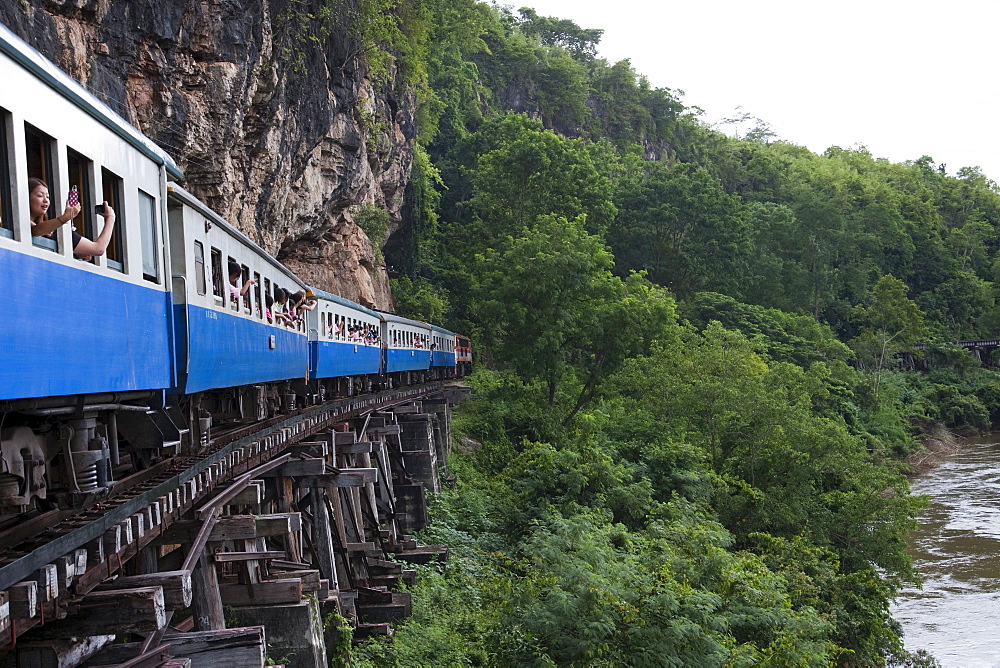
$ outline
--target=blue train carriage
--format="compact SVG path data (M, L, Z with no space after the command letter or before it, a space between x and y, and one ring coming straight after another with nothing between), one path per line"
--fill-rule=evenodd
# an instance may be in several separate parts
M268 303L280 287L292 293L307 287L288 269L180 186L170 183L168 190L170 245L174 285L173 298L179 383L177 400L192 426L208 413L216 423L263 419L294 408L308 378L308 335L304 319L288 325ZM199 426L201 441L206 439L203 421ZM230 268L237 269L233 280Z
M169 260L165 246L166 180L182 176L173 159L8 29L0 24L0 291L4 296L4 316L0 324L0 455L0 515L59 493L77 497L108 488L112 464L119 464L116 418L119 411L161 405L165 390L173 386L175 370L172 362ZM73 188L82 211L46 237L32 236L29 178L47 183L50 200L44 219L61 218ZM106 199L117 215L105 254L87 259L74 258L74 232L95 241L106 223L94 208ZM65 446L74 453L70 462L61 453Z
M382 338L385 350L384 373L388 374L392 385L408 385L423 382L427 379L431 360L431 326L425 323L409 319L390 313L380 313L382 320Z
M310 376L314 390L319 394L318 400L333 397L347 396L370 390L377 382L381 369L382 346L380 314L344 298L313 287L312 293L316 300L316 308L307 312L306 320L309 332L310 350Z
M455 377L456 368L455 333L435 325L429 325L432 331L431 338L431 358L430 363L433 379L445 379Z

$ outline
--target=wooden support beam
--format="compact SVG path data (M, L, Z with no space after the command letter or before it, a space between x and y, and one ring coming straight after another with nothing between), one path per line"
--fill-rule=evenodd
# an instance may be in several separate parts
M163 642L170 645L171 653L176 656L191 658L193 666L211 666L215 668L244 668L264 665L266 648L264 626L252 626L218 631L177 634L168 634Z
M230 500L229 505L259 505L263 502L264 494L263 484L255 484L264 482L252 480L246 488L237 494Z
M86 548L79 548L74 551L75 572L77 576L84 574L86 572L88 564L88 552Z
M369 427L366 432L367 434L382 435L399 435L401 431L400 425L387 425L380 427Z
M308 458L304 459L293 459L284 464L280 467L264 474L263 477L271 477L277 475L288 477L295 477L315 475L323 475L326 471L326 463L324 459L320 458Z
M269 581L245 585L237 584L220 586L220 594L223 605L227 605L237 607L301 603L303 589L301 579L293 578L283 580Z
M216 563L247 561L282 558L287 556L284 551L269 551L263 552L249 551L247 552L219 552L214 555L214 559Z
M87 562L88 568L100 565L105 559L104 542L103 538L97 538L87 543L86 547L88 555Z
M343 445L338 445L336 449L336 454L355 454L370 453L373 448L373 443L370 441L361 441Z
M196 630L201 631L219 630L225 628L225 622L216 569L209 553L203 552L192 574L192 602Z
M295 570L272 574L273 580L297 579L301 580L303 593L311 593L319 590L321 581L319 570Z
M332 432L334 447L339 449L339 446L353 443L357 441L357 437L356 433L352 431L346 432Z
M326 458L329 454L329 445L324 442L302 442L289 447L287 451L299 456Z
M41 603L46 603L55 599L59 596L58 577L58 571L56 565L50 564L40 568L36 573L35 577L38 587L38 598Z
M106 530L104 534L104 551L105 555L111 555L120 552L122 547L121 532L121 525L116 525Z
M278 509L283 512L289 513L296 509L296 492L294 482L292 478L284 477L277 477L276 482L278 501ZM302 561L302 537L299 531L294 531L286 535L286 547L292 561ZM301 529L301 517L300 515L299 526Z
M37 642L18 642L15 651L11 653L10 665L21 666L29 666L41 668L71 668L82 664L115 639L115 635L98 635L75 639L59 639Z
M310 487L359 487L369 483L377 482L377 468L355 468L353 469L343 469L336 473L328 473L321 476L309 476L302 479L301 484Z
M11 609L9 599L9 593L3 590L0 594L0 639L3 639L4 645L11 640L11 630L12 624Z
M168 648L169 653L179 659L189 659L193 668L245 668L265 665L264 627L258 626L239 628L210 631L166 634L161 641L162 646ZM106 665L120 665L136 656L140 649L142 643L128 643L109 646L94 657L91 662ZM161 663L159 665L165 668L169 664Z
M323 578L329 579L333 582L337 582L335 556L333 545L332 530L328 508L325 488L314 487L310 489L311 507L313 518L313 543L316 554L317 566Z
M15 619L33 619L38 613L38 584L34 581L26 581L14 585L8 589L11 609L11 616Z
M272 568L295 570L309 570L312 564L288 560L272 560L271 563Z
M162 587L145 587L125 590L93 592L84 597L80 604L79 613L56 622L49 623L33 632L48 638L77 638L105 634L110 630L120 633L132 633L147 634L165 626L166 614Z
M150 574L120 577L101 586L100 590L116 590L158 586L162 587L165 606L167 610L180 610L192 605L192 585L191 572L184 570L178 571L168 571Z

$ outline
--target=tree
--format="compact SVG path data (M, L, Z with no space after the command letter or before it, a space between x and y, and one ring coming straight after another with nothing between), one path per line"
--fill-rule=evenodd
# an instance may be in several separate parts
M580 142L563 138L548 130L522 122L514 115L504 125L505 142L479 155L471 178L472 194L471 203L482 222L490 240L517 233L524 227L530 227L539 216L550 214L572 219L585 214L586 229L593 234L603 234L616 215L610 182L598 173L588 152Z
M857 305L853 312L853 318L861 325L861 335L854 340L854 348L862 362L872 366L874 377L874 395L878 399L882 373L889 359L918 341L926 334L924 315L916 303L907 297L908 287L903 283L889 274L881 277L873 289L871 300L867 306Z
M480 256L478 266L479 283L474 307L483 327L485 343L491 347L499 364L514 369L526 381L540 380L545 385L547 405L554 406L564 385L569 391L564 422L571 420L584 407L600 395L605 381L628 358L643 354L673 321L673 301L634 273L623 279L612 274L613 258L600 237L585 232L583 216L574 220L553 216L542 216L532 229L525 229L519 237L509 239L502 250L491 250Z
M741 280L747 274L746 265L751 252L750 238L739 200L723 191L719 183L703 169L690 165L680 165L670 168L658 163L649 164L645 173L620 185L615 198L620 211L612 236L613 247L624 268L647 271L651 281L670 288L682 299L699 290L712 290L739 295Z

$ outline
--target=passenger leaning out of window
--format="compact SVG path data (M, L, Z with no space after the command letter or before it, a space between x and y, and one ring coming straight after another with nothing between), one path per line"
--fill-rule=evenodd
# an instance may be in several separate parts
M239 279L241 276L241 268L239 264L231 261L228 265L229 283L229 290L231 302L238 304L239 300L247 291L250 287L256 283L256 279L252 278L243 283L242 287L239 287Z
M39 178L29 178L29 208L33 236L50 237L53 232L61 226L73 220L82 210L79 204L67 205L63 213L53 219L46 219L50 201L48 185ZM80 235L74 230L72 234L73 252L75 258L89 261L95 256L103 255L107 249L114 231L116 214L110 205L105 200L102 205L104 209L97 212L106 220L101 232L96 240L92 241Z

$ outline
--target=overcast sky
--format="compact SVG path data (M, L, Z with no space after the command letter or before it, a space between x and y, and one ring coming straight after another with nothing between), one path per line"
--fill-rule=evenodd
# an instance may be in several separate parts
M540 15L573 19L580 27L605 29L598 55L613 62L629 57L636 72L646 75L654 86L684 90L684 103L704 109L709 123L732 116L736 107L767 122L779 138L822 152L831 145L846 147L864 144L874 155L895 161L914 160L927 154L953 174L962 166L979 165L989 177L1000 181L1000 87L995 79L1000 40L995 34L1000 25L1000 0L842 0L834 4L801 0L528 0L510 3L514 7L533 6Z

